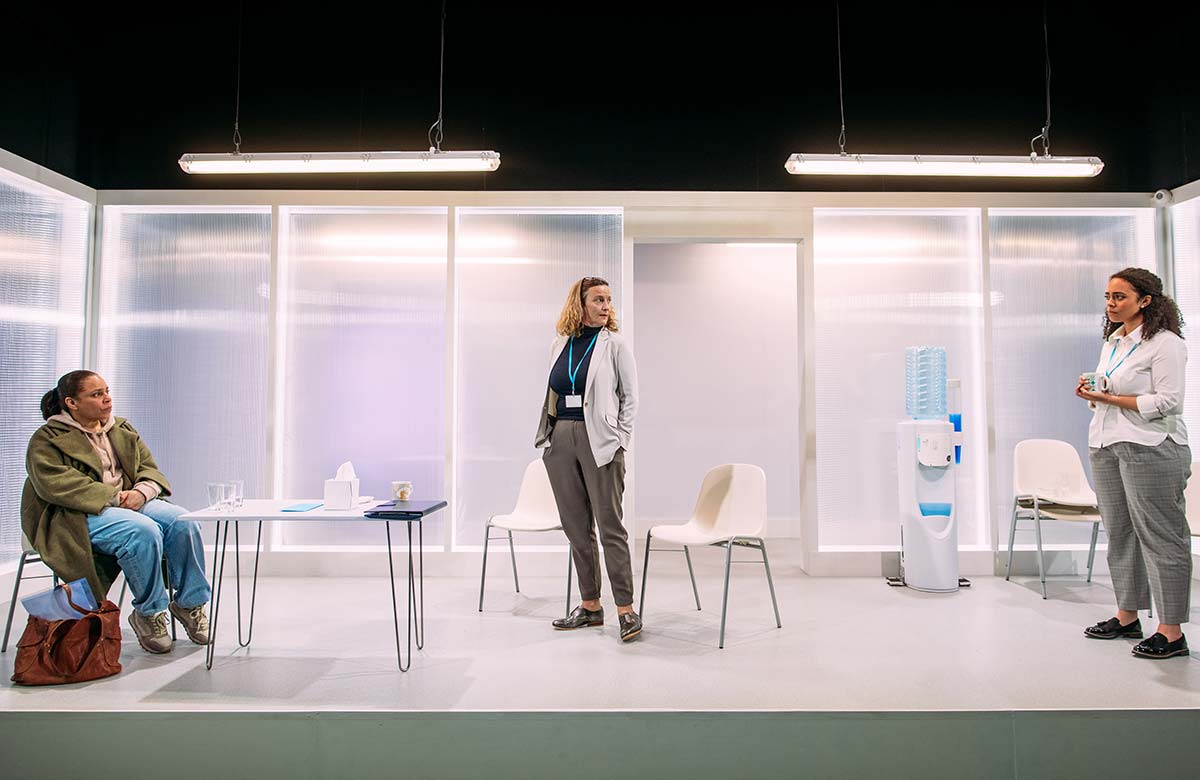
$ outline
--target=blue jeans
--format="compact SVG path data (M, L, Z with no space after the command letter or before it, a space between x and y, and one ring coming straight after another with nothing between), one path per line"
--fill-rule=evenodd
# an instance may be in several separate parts
M164 587L161 574L162 561L165 553L168 575L175 592L174 602L187 609L209 602L211 589L205 577L203 559L203 545L198 524L177 519L187 510L162 500L156 499L148 502L138 511L113 506L87 518L90 539L94 548L117 558L133 596L132 606L143 615L153 615L166 609L171 598Z

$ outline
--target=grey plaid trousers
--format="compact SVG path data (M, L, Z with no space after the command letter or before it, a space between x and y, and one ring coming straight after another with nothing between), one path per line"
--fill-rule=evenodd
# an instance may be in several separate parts
M1152 590L1163 624L1180 624L1189 621L1191 576L1192 568L1190 533L1184 509L1184 489L1191 472L1191 450L1167 437L1162 444L1153 447L1129 442L1116 442L1106 447L1089 449L1100 512L1108 539L1107 559L1119 609L1133 611L1149 609Z

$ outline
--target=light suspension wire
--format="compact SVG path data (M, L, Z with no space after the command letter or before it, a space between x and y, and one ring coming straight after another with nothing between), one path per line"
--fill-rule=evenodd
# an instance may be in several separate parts
M843 72L841 46L840 23L840 3L835 3L838 69L839 106L841 118L841 126L838 141L840 150L840 154L845 155L846 131L843 91Z
M1050 96L1051 74L1051 64L1048 39L1048 11L1047 4L1044 0L1043 7L1044 57L1045 77L1046 120L1040 134L1030 140L1031 153L1036 155L1035 143L1040 139L1043 147L1043 156L1050 156L1051 101Z
M237 49L236 86L234 132L233 131L234 154L240 154L240 148L242 141L242 137L240 133L240 98L242 55L242 43L244 16L244 0L240 0L239 7Z
M446 15L446 0L443 0L442 6L440 47L439 82L439 107L436 121L431 126L428 133L428 138L431 150L441 152L441 142L443 138L443 104L444 82L445 37Z

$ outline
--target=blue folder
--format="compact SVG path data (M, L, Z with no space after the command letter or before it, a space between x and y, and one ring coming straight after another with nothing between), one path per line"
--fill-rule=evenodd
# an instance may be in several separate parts
M28 614L51 621L58 620L78 619L83 615L68 602L67 593L62 585L21 599L22 605ZM86 610L95 611L98 607L89 585L85 578L70 583L71 597L75 604Z

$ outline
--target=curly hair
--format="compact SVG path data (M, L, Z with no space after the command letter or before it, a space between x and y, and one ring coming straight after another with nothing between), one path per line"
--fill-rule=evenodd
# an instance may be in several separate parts
M572 285L556 325L556 332L563 336L577 336L582 332L584 310L583 305L587 291L594 287L610 285L607 281L598 277L585 277ZM614 332L619 331L615 312L611 307L605 328Z
M1135 291L1139 299L1148 296L1152 299L1142 310L1142 338L1148 340L1163 329L1182 337L1183 317L1175 301L1164 293L1162 280L1155 274L1143 268L1129 267L1110 275L1110 279L1121 279L1129 284ZM1110 321L1105 315L1103 332L1105 340L1123 324Z

